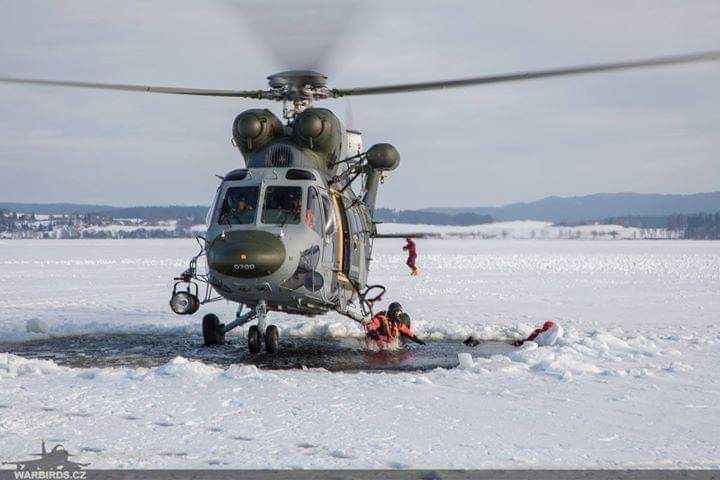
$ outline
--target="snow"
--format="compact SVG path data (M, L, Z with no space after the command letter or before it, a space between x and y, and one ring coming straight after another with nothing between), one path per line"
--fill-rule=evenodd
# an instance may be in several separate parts
M469 334L481 339L520 339L551 318L565 330L552 347L529 342L505 355L460 357L456 369L395 373L333 373L320 369L269 372L246 364L223 368L179 357L157 368L67 368L50 361L0 353L0 448L4 459L20 459L37 450L40 439L61 444L96 468L195 468L228 467L251 468L469 468L604 467L720 468L720 377L720 243L691 241L575 242L476 240L418 240L420 277L409 277L399 240L377 240L371 281L388 286L388 301L400 300L411 314L421 337L462 340ZM234 306L214 303L190 318L171 315L168 308L169 280L184 268L197 247L192 239L178 240L141 240L9 241L0 243L0 283L6 287L0 300L0 334L6 339L23 340L88 332L196 330L202 314L213 311L227 319ZM360 336L358 326L335 315L314 319L276 315L283 336ZM26 329L29 321L44 328Z

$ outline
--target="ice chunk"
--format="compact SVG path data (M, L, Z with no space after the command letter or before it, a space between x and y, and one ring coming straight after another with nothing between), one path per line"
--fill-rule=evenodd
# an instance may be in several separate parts
M550 346L554 345L559 337L562 337L563 333L563 330L561 326L557 324L555 324L547 330L539 334L534 340L539 346Z
M462 369L470 369L474 367L475 363L472 357L469 353L458 353L459 367Z

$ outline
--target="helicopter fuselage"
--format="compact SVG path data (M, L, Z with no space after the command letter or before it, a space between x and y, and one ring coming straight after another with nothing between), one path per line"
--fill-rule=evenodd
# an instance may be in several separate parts
M373 227L366 207L359 203L346 210L355 199L348 188L341 194L328 185L322 172L310 169L267 167L233 171L227 175L219 187L213 207L209 212L206 245L209 281L216 291L225 298L251 307L264 300L268 309L310 315L325 313L352 300L356 290L364 288L369 265Z

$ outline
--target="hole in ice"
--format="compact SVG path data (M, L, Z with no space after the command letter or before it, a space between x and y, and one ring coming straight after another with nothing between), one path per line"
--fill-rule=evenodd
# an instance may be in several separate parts
M186 359L225 367L236 365L254 365L263 369L284 369L321 368L332 371L428 371L437 368L454 368L458 366L458 353L470 353L473 358L507 354L515 349L508 343L500 340L486 340L473 347L466 346L459 340L430 341L424 346L409 344L396 350L373 351L356 348L357 339L339 338L314 338L284 337L281 341L281 351L277 354L262 353L250 356L243 342L234 342L211 348L205 347L201 336L196 333L170 331L163 333L125 334L114 333L40 339L23 342L7 343L0 342L0 350L28 358L52 358L59 365L82 368L127 367L155 367L165 365L179 355Z

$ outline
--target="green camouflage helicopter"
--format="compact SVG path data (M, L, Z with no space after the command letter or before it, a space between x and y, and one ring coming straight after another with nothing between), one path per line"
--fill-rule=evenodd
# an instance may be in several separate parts
M379 187L386 173L399 167L399 152L390 144L379 142L365 151L360 133L346 128L331 110L313 106L316 101L341 97L414 92L677 64L720 59L719 51L668 57L451 80L358 88L329 88L325 74L307 70L288 71L268 76L269 89L263 90L218 90L9 78L0 78L0 82L202 96L238 97L283 102L283 120L267 109L249 109L236 117L232 127L234 144L244 156L246 168L231 171L224 176L208 214L206 235L198 238L202 250L190 262L190 267L176 279L170 303L173 312L182 315L194 314L204 304L223 299L239 303L236 318L225 325L211 312L203 317L204 342L209 345L223 342L226 332L257 319L248 332L248 346L251 353L260 353L263 343L267 352L276 353L279 348L278 328L267 324L267 314L271 311L313 316L334 311L360 322L366 320L372 305L386 290L380 285L367 285L376 226L373 216ZM207 267L197 265L202 258Z

